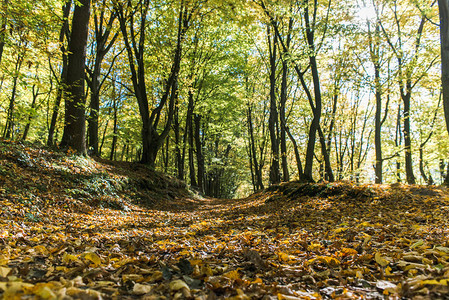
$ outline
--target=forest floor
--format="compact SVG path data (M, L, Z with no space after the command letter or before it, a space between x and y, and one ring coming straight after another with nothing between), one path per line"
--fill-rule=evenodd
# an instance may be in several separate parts
M401 185L357 185L346 182L327 184L303 184L292 182L276 186L241 200L204 199L187 190L182 182L152 171L138 164L100 161L68 155L37 146L0 140L0 296L6 299L321 299L444 299L449 297L449 193L445 188Z

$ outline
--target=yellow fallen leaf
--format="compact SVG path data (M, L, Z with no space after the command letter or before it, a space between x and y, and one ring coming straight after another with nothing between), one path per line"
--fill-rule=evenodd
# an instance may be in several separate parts
M49 252L46 247L42 245L37 245L39 246L35 246L34 249L36 252L44 255L47 255Z
M315 258L311 259L307 261L307 264L312 264L316 262L321 262L326 264L329 266L334 267L340 265L341 263L339 260L333 257L329 256L318 256Z
M389 261L382 257L380 253L378 251L375 255L375 260L380 266L384 267L388 265L389 263Z
M0 267L0 277L7 277L10 272L13 269L6 267Z
M96 253L92 252L88 252L84 254L84 258L87 260L91 261L95 266L99 266L101 264L101 260L100 258Z
M68 263L73 262L78 260L78 257L75 255L70 254L66 253L65 252L62 258L62 260L64 263Z
M256 278L255 280L250 283L252 284L262 284L263 282L261 278Z
M175 280L171 282L170 282L169 286L171 291L176 291L184 289L190 290L190 289L186 283L184 281L180 280Z
M136 283L133 288L133 293L137 295L143 295L149 293L151 293L150 292L152 288L150 285L146 285L138 283Z
M434 279L429 279L431 280L424 280L420 282L423 285L441 285L448 286L448 279L444 279L440 280L439 281Z
M25 283L18 281L15 281L11 282L0 282L0 290L4 290L3 299L8 299L8 297L12 296L23 290L25 288L31 288L34 286L33 284Z
M410 249L412 249L420 247L423 245L424 245L424 241L420 240L414 243L414 244L410 246Z
M130 281L138 282L143 281L144 277L142 275L138 274L124 274L122 277L123 282Z
M55 293L47 286L44 286L40 288L34 293L41 299L56 299L57 297Z
M334 233L338 233L343 232L349 229L346 227L341 227L336 229L335 228Z
M240 276L238 270L234 270L229 272L228 272L224 274L223 275L228 278L234 280L240 279Z
M350 248L343 248L342 247L341 252L348 255L354 255L358 253L357 250Z

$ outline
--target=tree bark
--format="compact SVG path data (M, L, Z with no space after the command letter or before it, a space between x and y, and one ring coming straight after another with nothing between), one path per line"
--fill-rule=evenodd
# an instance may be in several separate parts
M202 149L201 130L201 115L196 114L194 115L195 131L195 142L196 148L197 170L197 185L200 193L204 193L204 189L205 167L205 163Z
M109 51L113 45L118 36L117 32L107 44L113 24L116 18L116 14L112 12L106 24L104 24L104 18L105 10L103 5L99 17L96 13L94 17L95 31L95 41L96 49L93 69L91 73L91 78L88 82L90 86L91 93L90 112L88 120L88 133L89 149L93 155L99 155L98 142L98 124L100 104L100 91L102 84L100 80L101 66L105 56Z
M85 98L84 87L85 70L86 50L88 34L90 13L90 0L80 0L80 5L75 7L72 23L72 27L71 36L69 44L69 49L67 79L67 89L65 95L65 117L64 132L61 144L62 147L71 148L81 154L86 154Z
M182 49L182 43L186 32L189 26L189 22L193 12L188 12L185 1L181 1L179 13L177 40L174 58L169 76L165 82L164 90L157 107L150 112L145 80L145 66L144 57L147 14L149 7L149 0L144 0L139 2L138 9L140 12L140 22L138 25L134 17L135 10L129 15L130 9L117 2L115 8L118 17L123 38L128 56L129 66L135 95L138 103L140 116L142 121L142 146L141 163L146 164L154 168L157 155L170 131L174 116L176 93L177 95L177 83L180 66ZM158 132L159 123L163 108L166 106L168 101L168 111L166 120L162 132Z
M442 89L444 113L446 124L447 131L449 132L449 0L438 0L440 21L440 30L441 52L441 72ZM449 173L445 178L445 183L449 185Z
M264 188L263 182L262 179L262 172L258 161L256 148L254 134L254 130L252 114L252 108L250 104L248 104L247 115L248 130L250 141L250 152L252 155L252 160L254 168L255 184L255 191L260 190Z
M6 36L7 26L7 14L8 0L3 0L2 3L2 9L5 14L4 14L0 24L0 64L1 62L4 49Z
M14 119L15 101L17 93L17 88L19 72L21 68L23 61L23 54L19 53L16 60L15 69L13 77L13 86L9 103L9 107L8 107L6 124L5 129L3 135L4 138L9 139L14 137Z
M39 88L34 85L33 84L32 91L32 102L30 107L30 111L29 113L27 122L21 139L25 141L28 135L32 120L35 114L34 109L35 111L36 102L39 96Z
M269 124L269 128L271 144L271 151L272 159L270 169L270 184L276 184L281 181L280 177L279 158L279 151L278 124L278 114L276 96L276 80L277 40L277 36L275 33L273 36L273 42L271 43L270 27L268 27L268 41L269 45L270 65L270 107Z
M67 68L68 62L66 47L64 44L65 39L69 40L69 25L68 18L70 14L71 6L71 1L66 1L62 9L63 11L63 23L60 30L59 37L60 49L62 57L62 69L60 75L60 79L55 78L58 82L58 86L56 98L53 107L51 120L47 140L47 146L52 146L55 144L54 139L54 134L56 129L56 125L58 117L60 105L62 100L63 94L66 87ZM49 58L49 64L51 69L51 62ZM53 73L55 77L57 76Z

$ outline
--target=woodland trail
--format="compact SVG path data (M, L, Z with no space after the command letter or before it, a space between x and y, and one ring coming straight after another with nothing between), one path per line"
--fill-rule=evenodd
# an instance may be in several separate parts
M5 299L37 298L42 299L385 299L443 299L449 296L449 194L446 188L399 185L357 185L348 182L311 184L292 182L273 187L241 200L204 199L186 191L179 182L133 164L103 163L15 145L1 145L0 173L2 185L0 193L0 295Z

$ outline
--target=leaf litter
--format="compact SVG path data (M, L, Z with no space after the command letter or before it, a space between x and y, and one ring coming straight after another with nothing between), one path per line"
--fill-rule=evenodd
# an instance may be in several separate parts
M72 156L31 145L1 140L0 169L0 295L5 299L37 298L42 299L381 299L390 298L437 299L449 295L449 232L448 227L449 195L445 188L399 185L357 185L349 182L310 184L291 182L275 186L242 200L204 199L186 190L182 183L136 164L99 161Z

